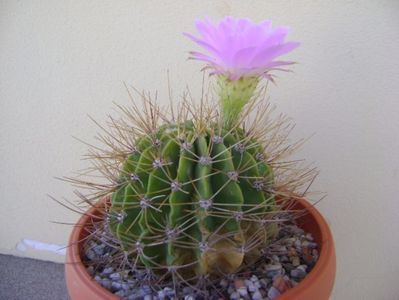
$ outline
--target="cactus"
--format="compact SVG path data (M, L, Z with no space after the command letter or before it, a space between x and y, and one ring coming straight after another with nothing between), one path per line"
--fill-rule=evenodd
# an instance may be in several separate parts
M216 27L207 20L196 24L204 40L188 35L191 39L210 52L209 56L198 52L191 53L193 59L206 61L213 74L217 74L218 100L212 102L212 95L204 85L200 105L196 105L188 91L178 107L171 105L169 110L162 109L152 101L148 94L140 94L143 105L139 106L128 90L133 104L129 107L118 106L123 114L120 119L110 118L110 127L99 126L105 133L97 137L107 148L92 146L89 155L95 165L81 175L88 176L91 171L100 172L110 183L96 182L80 178L67 180L78 186L88 188L91 193L77 195L92 206L95 201L111 196L110 202L105 204L105 219L95 220L89 239L98 240L113 249L109 256L101 258L100 266L112 264L119 271L126 271L123 266L128 265L132 271L146 271L147 282L155 277L156 284L177 287L189 284L200 290L213 285L212 278L241 271L258 260L266 245L272 241L278 230L278 224L286 219L286 210L296 198L304 196L316 173L299 162L286 159L301 143L289 143L288 134L293 127L285 116L271 118L272 109L264 99L265 86L259 85L263 77L273 82L272 71L293 62L273 60L297 47L299 43L283 41L288 31L285 27L270 30L271 22L255 24L246 19L235 20L229 16ZM214 38L227 34L228 38Z
M273 173L265 158L265 153L260 144L241 129L228 130L214 123L199 129L191 120L182 124L161 126L154 134L138 138L136 147L123 163L120 179L120 187L113 193L112 200L110 229L121 242L126 251L132 250L145 266L153 268L186 268L194 270L198 274L219 272L231 273L240 266L244 258L246 243L256 240L256 247L264 246L268 238L268 228L261 221L268 217L275 208L274 196L269 191L273 184Z

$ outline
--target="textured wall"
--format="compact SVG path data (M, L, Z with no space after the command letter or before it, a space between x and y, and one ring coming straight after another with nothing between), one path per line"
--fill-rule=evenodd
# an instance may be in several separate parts
M398 182L399 170L399 103L399 35L399 6L397 1L358 1L73 1L0 1L0 183L1 211L0 224L0 252L51 260L62 261L64 256L55 254L53 250L66 243L70 226L53 224L48 221L73 222L77 217L50 200L45 194L70 197L72 188L53 179L54 176L69 175L86 164L79 159L87 147L73 139L72 135L90 141L97 130L89 120L87 114L101 121L113 109L112 100L124 105L129 101L122 84L123 80L139 89L158 90L161 102L167 99L167 69L169 69L174 95L178 96L187 83L195 95L199 95L201 82L200 63L185 60L193 45L181 35L181 31L193 31L193 20L206 14L215 20L225 15L245 16L258 20L270 18L278 25L290 25L293 29L290 39L302 41L302 46L288 57L299 62L294 68L295 73L279 74L278 86L270 88L271 101L298 123L293 137L303 137L315 133L300 154L317 164L322 172L314 188L327 192L328 196L319 206L331 225L335 236L338 259L338 274L333 299L395 299L399 293L397 279L399 275L398 244L399 220Z

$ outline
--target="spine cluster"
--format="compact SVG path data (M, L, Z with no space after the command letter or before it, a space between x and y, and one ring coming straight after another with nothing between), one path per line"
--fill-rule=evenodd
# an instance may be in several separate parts
M121 241L125 251L129 251L142 264L153 269L173 269L201 274L222 272L231 273L241 265L246 255L255 252L259 247L264 246L271 234L273 224L266 226L276 208L272 191L273 177L271 167L266 163L264 150L256 140L246 135L243 129L226 130L221 126L211 124L199 130L193 122L188 121L182 124L161 126L154 134L140 137L134 150L123 163L120 179L120 187L113 193L110 222L111 231Z

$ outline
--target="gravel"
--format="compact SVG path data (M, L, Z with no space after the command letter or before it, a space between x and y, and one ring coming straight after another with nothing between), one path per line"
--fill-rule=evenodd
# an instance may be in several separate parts
M115 254L113 248L100 241L88 240L85 251L88 273L102 286L121 298L131 300L135 299L148 300L176 299L191 300L213 299L218 300L228 299L259 300L273 300L299 283L312 269L318 258L318 247L311 234L306 232L294 225L284 225L280 231L277 240L264 249L261 259L246 269L240 271L240 273L230 275L208 284L204 287L179 286L177 298L173 285L162 285L148 284L149 281L156 282L158 277L146 270L138 270L131 266L121 271L114 266L110 266L106 264ZM199 294L198 290L205 290L205 294Z

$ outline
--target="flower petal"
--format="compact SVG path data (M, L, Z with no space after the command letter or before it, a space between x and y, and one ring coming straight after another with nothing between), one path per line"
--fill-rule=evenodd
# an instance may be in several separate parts
M273 29L271 20L266 20L257 24L246 18L235 18L229 15L217 23L213 23L206 17L202 20L197 20L195 25L200 35L200 39L188 33L183 34L203 48L208 53L192 52L190 58L207 62L213 73L219 74L223 74L233 80L248 76L263 76L268 78L272 77L264 75L270 72L268 71L282 69L277 67L293 64L288 61L275 61L276 58L289 52L299 46L299 43L293 42L284 42L289 31L289 27L281 26Z

